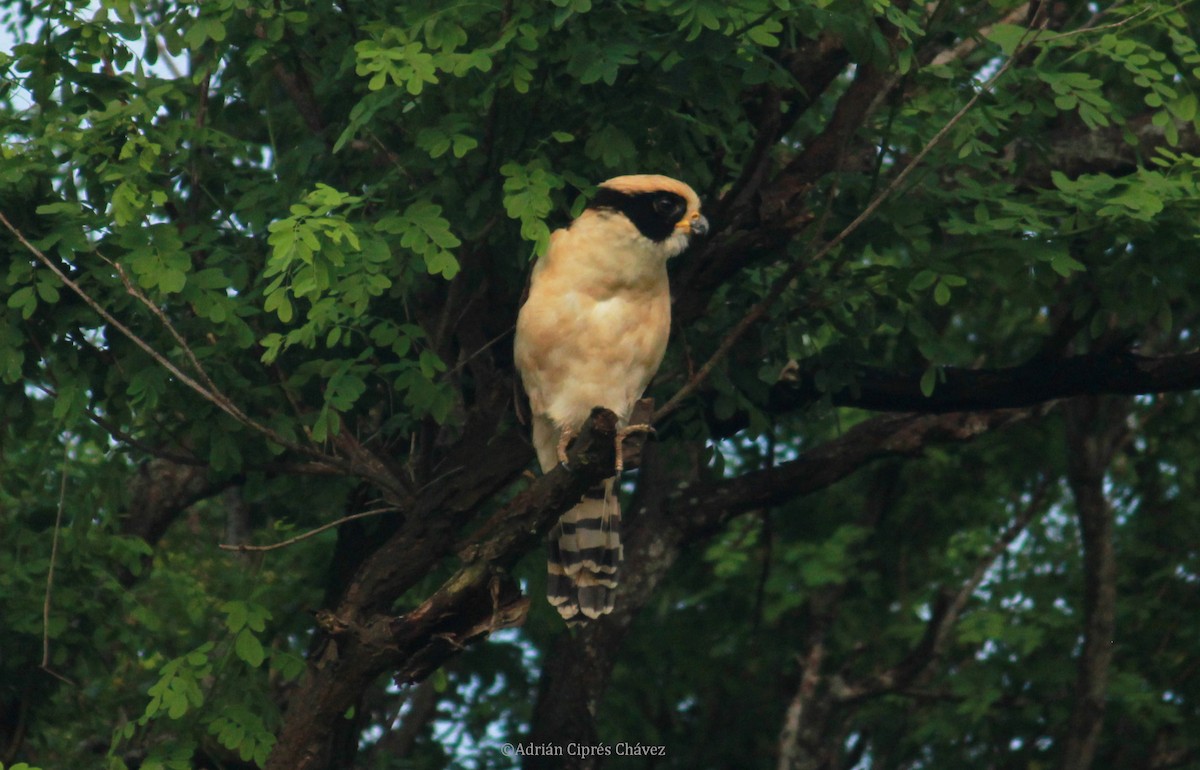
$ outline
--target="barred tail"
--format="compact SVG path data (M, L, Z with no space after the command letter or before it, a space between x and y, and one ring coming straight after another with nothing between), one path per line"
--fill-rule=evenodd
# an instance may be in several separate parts
M547 592L549 601L571 626L610 612L614 606L619 567L623 557L623 548L620 541L620 508L614 489L615 479L608 479L587 492L579 504L565 513L549 533L548 577Z

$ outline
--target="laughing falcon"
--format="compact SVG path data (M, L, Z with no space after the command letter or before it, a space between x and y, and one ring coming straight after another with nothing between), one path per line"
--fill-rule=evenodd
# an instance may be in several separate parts
M692 235L704 235L708 229L697 194L687 184L661 175L628 175L603 181L587 209L566 228L552 233L547 252L534 266L528 298L520 311L516 327L515 360L531 405L533 442L543 472L566 460L565 447L597 405L611 409L628 428L629 415L663 360L670 329L670 298L666 262L686 249ZM573 623L611 612L623 553L620 538L620 512L613 477L587 492L577 506L565 513L549 533L548 598L566 621Z

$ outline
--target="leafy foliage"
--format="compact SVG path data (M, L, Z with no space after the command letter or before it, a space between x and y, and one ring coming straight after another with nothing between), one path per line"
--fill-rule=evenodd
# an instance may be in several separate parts
M1054 408L967 444L877 452L846 478L686 529L711 503L686 494L792 461L870 424L868 414L845 405L872 385L867 369L892 373L934 403L951 367L1002 368L1084 354L1138 352L1184 363L1200 332L1194 224L1200 207L1200 19L1187 3L1063 3L1028 18L1014 2L917 4L875 0L554 0L550 3L209 0L203 3L46 0L6 8L0 103L0 212L9 224L0 255L0 611L6 630L0 677L0 767L249 768L268 764L293 696L329 642L311 613L338 606L360 564L402 526L395 499L467 483L458 447L484 447L515 425L508 398L511 332L529 263L608 176L643 171L669 173L700 189L719 233L672 265L678 324L653 396L665 404L764 297L767 309L660 428L659 471L634 476L637 498L677 507L676 540L644 574L660 583L616 639L595 726L598 741L668 747L657 767L747 766L785 754L780 726L806 672L817 676L808 766L963 768L1059 764L1071 729L1092 587L1070 458L1081 449ZM1194 378L1121 403L1130 434L1105 470L1102 488L1114 522L1115 630L1095 766L1196 762L1198 604L1197 409ZM340 719L342 759L367 767L511 767L500 747L537 731L533 705L563 628L538 598L545 568L535 552L515 568L535 602L523 629L467 651L422 685L373 684ZM919 677L870 691L882 673L901 670L965 586L950 634ZM390 509L265 554L218 550L217 543L277 543L346 515ZM423 602L453 566L445 559L386 607L402 614ZM779 409L777 396L795 370L812 381L805 409ZM516 493L510 477L474 513L478 523ZM613 767L651 767L650 760L611 756ZM866 225L845 229L876 202Z

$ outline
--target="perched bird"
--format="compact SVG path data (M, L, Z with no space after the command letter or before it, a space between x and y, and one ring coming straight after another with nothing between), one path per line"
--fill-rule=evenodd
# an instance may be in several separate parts
M533 442L544 473L566 459L566 447L596 405L611 409L621 420L617 441L617 472L621 470L620 443L627 434L650 426L628 426L629 414L661 364L670 332L670 298L666 262L686 249L692 235L704 235L708 229L697 194L685 183L660 175L628 175L603 181L587 209L566 228L552 233L547 253L534 265L528 297L520 311L516 327L515 360L531 405ZM620 511L612 477L586 493L579 504L564 514L549 534L548 599L569 623L597 617L613 610L619 567L624 554L620 540Z

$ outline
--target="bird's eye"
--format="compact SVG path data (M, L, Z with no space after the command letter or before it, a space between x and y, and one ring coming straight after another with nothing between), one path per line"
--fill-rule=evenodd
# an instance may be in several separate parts
M667 218L676 218L683 212L683 207L682 203L677 197L669 195L663 195L656 198L653 205L656 212L657 213Z

